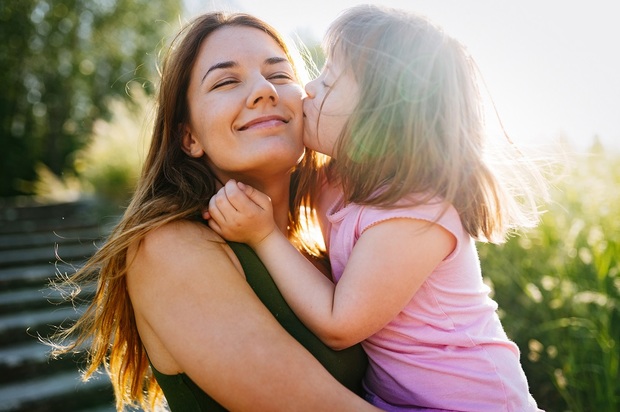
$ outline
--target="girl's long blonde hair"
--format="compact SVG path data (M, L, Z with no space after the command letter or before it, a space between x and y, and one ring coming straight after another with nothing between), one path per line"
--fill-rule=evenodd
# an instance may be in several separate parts
M190 74L202 42L217 29L226 26L246 26L264 31L278 43L293 63L290 49L275 29L255 17L241 13L229 14L215 12L200 16L187 25L172 41L162 66L155 121L150 146L135 193L124 215L105 243L83 267L69 277L62 279L55 285L62 289L75 289L89 283L96 283L96 292L85 312L71 327L60 330L46 342L53 346L52 355L59 355L86 348L88 355L84 379L88 379L101 365L109 373L115 393L117 409L138 405L146 410L155 409L161 400L162 392L149 369L149 362L137 330L132 306L127 290L126 281L128 248L143 239L147 233L170 222L183 219L200 220L202 209L216 191L216 180L203 159L193 159L181 150L182 128L178 126L188 122L189 111L187 97ZM299 177L314 167L314 152L307 152L293 174L291 181L291 193L296 193ZM300 232L299 204L291 200L289 218L290 226L294 233Z
M330 162L328 172L342 184L347 202L387 207L409 193L423 194L420 204L438 196L455 207L467 232L476 239L501 242L512 228L532 226L538 219L535 192L531 191L531 183L543 183L537 170L529 165L517 150L513 150L515 162L511 167L512 176L508 178L491 167L485 158L485 126L475 64L463 46L425 18L405 11L364 4L347 10L329 27L324 44L328 57L336 56L352 71L359 86L359 100L336 144L337 159Z

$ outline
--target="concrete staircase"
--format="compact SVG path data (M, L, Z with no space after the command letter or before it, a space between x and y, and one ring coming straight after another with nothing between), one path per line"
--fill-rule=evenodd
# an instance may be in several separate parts
M59 360L48 359L49 347L39 342L37 336L47 337L53 329L50 325L57 325L75 318L77 311L70 305L62 304L58 293L48 287L49 278L54 278L57 271L70 273L94 252L96 242L100 243L107 230L107 226L100 223L91 204L83 202L40 206L14 206L0 205L0 412L11 411L45 412L50 411L102 412L115 411L112 391L107 376L102 375L84 384L80 379L78 358L67 356Z

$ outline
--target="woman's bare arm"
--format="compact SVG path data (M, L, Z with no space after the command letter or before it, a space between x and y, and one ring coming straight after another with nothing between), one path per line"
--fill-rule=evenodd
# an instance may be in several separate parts
M377 410L335 380L322 365L281 327L247 284L234 254L222 240L206 226L188 222L180 222L165 226L150 233L135 252L128 276L128 287L141 337L155 367L163 373L172 374L184 372L206 392L225 407L231 410L275 411L280 410L331 410L348 411Z

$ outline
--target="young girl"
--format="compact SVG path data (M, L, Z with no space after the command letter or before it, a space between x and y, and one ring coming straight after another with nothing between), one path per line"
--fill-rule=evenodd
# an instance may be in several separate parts
M460 44L424 18L401 11L363 5L349 10L333 23L325 38L327 61L320 77L306 85L304 144L332 158L316 175L316 206L329 253L334 285L294 248L273 222L269 197L249 186L231 180L209 203L210 226L227 239L250 244L261 258L287 301L303 322L328 345L340 350L361 341L371 361L364 381L368 401L388 411L434 410L469 411L538 411L521 367L518 347L508 339L496 314L497 307L482 279L475 240L501 242L510 229L535 223L537 213L524 178L512 185L489 167L483 155L483 122L473 62Z

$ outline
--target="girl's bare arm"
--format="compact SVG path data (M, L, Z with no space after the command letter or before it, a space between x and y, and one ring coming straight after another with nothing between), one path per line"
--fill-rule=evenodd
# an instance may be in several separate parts
M214 229L227 238L247 243L253 247L267 268L288 303L298 316L321 340L334 349L343 349L364 340L385 326L405 307L425 280L439 263L454 250L456 243L454 236L440 226L419 220L406 218L391 219L374 225L365 231L355 245L340 281L335 285L327 279L302 255L293 247L287 239L270 221L271 211L268 197L254 189L226 184L226 195L213 199L210 211L215 221L210 223Z

